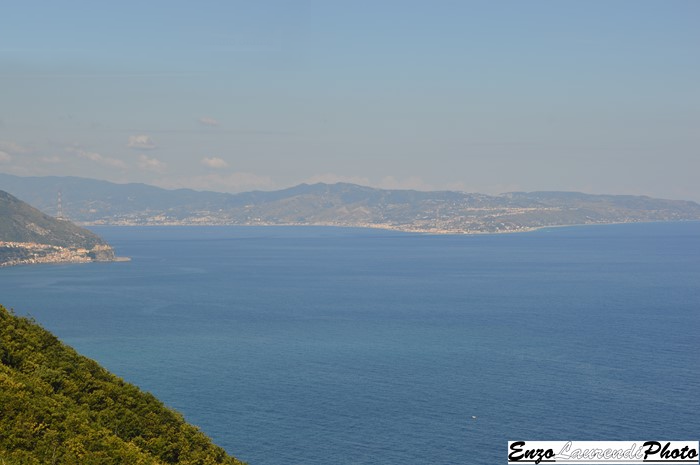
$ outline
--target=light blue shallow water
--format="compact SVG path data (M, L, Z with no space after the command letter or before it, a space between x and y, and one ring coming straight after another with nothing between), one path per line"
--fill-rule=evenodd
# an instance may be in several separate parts
M0 303L32 316L70 345L179 410L227 450L254 465L295 464L505 464L508 440L590 440L699 439L700 433L700 223L561 228L523 234L488 236L426 236L357 229L311 228L97 228L131 263L20 267L0 269Z

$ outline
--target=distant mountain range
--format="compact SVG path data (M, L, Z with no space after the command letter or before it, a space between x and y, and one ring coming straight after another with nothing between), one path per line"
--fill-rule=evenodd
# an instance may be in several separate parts
M496 196L447 191L384 190L350 184L303 184L287 189L270 192L259 191L236 194L196 191L188 189L167 190L143 184L120 184L75 177L22 177L0 174L0 187L52 215L57 213L59 191L62 201L62 212L65 217L84 225L110 224L115 225L324 225L381 228L430 233L490 233L524 231L550 226L637 222L700 220L700 205L692 201L663 200L643 196L595 195L571 192L514 192Z
M0 266L18 264L97 261L109 261L115 259L113 249L97 235L68 221L53 218L4 191L0 191Z

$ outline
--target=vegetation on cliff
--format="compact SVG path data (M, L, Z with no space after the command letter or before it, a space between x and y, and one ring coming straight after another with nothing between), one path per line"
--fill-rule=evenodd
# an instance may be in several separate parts
M182 416L166 407L154 397L108 372L94 361L80 355L30 319L18 317L0 305L0 464L44 465L163 464L242 464L228 455L197 428L185 422Z

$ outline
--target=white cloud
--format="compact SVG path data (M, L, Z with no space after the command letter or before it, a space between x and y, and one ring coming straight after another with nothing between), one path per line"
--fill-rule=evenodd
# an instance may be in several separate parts
M45 156L40 159L43 163L48 164L56 164L63 163L63 161L60 157L53 155L55 156Z
M198 119L199 123L206 126L215 127L219 126L219 122L216 119L208 117L202 117Z
M8 163L12 161L12 157L7 153L3 151L0 151L0 163Z
M463 192L472 193L477 192L476 188L463 182L452 182L441 185L437 188L440 190L446 190L459 192Z
M139 158L138 165L142 170L156 172L161 173L165 170L167 165L163 162L155 158L150 158L142 154Z
M153 182L158 186L171 189L176 188L188 188L198 190L202 190L222 192L244 192L252 190L271 190L277 187L271 178L267 176L261 176L250 173L242 172L226 174L213 173L207 175L175 179L163 179Z
M11 141L4 141L0 140L0 150L8 154L22 154L27 153L31 150L21 145Z
M127 147L132 149L139 150L152 150L158 147L148 135L134 135L129 137Z
M227 162L224 160L220 158L216 157L212 157L210 158L203 158L201 161L202 164L210 168L220 169L221 168L225 168L229 166Z
M426 183L419 177L413 176L403 179L398 179L392 176L383 177L376 187L384 189L398 189L400 190L407 189L425 191L429 191L434 190L433 186Z
M346 176L338 175L331 173L323 173L325 174L316 175L306 179L302 182L309 184L323 183L327 184L344 183L358 184L359 185L367 186L371 185L369 179L365 177L351 176Z
M125 162L116 158L106 157L96 152L87 151L82 149L70 148L67 151L77 154L80 158L92 161L99 164L110 167L122 169L128 168Z

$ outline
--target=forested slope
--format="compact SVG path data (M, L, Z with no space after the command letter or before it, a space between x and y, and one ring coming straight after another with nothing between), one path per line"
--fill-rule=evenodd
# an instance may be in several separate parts
M32 465L65 464L85 465L100 464L242 464L236 459L229 456L198 429L186 423L181 415L167 408L151 394L143 392L102 368L94 361L80 355L34 322L17 316L0 305L0 463L9 465L22 464Z

